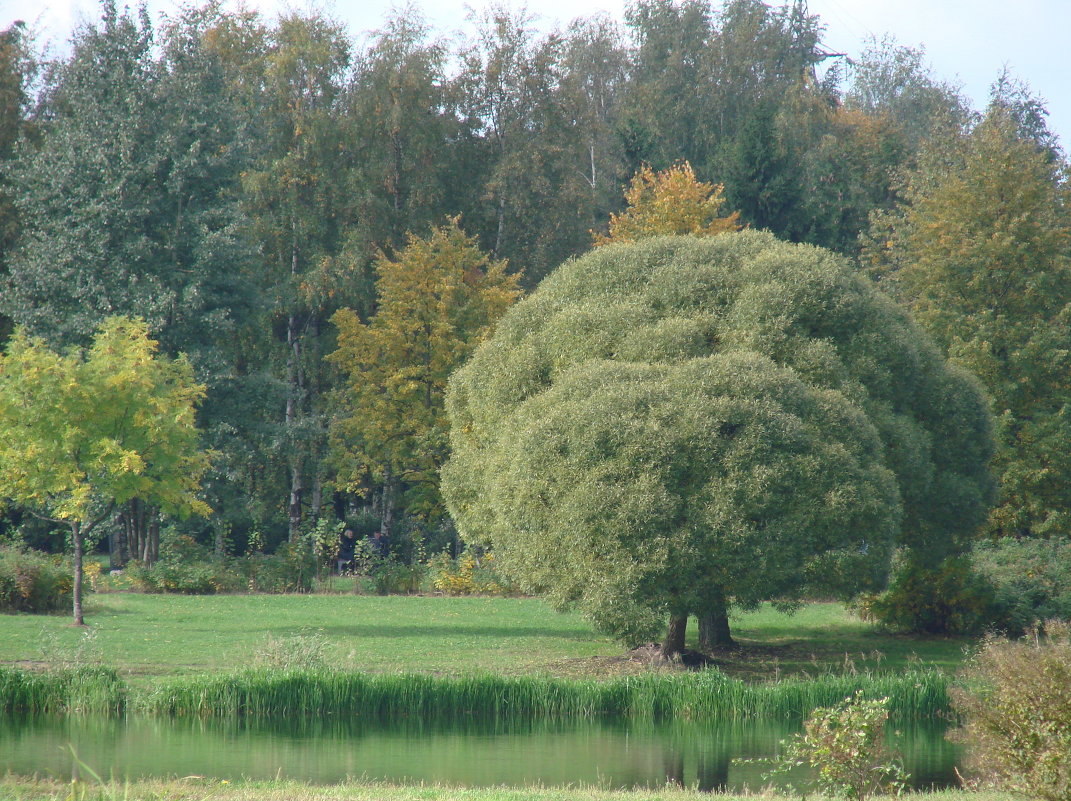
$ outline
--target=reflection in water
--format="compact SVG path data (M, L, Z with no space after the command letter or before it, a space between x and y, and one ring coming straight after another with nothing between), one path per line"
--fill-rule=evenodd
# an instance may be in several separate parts
M0 771L70 777L73 764L71 746L80 760L104 777L129 778L198 775L232 779L284 777L318 783L332 783L354 778L476 786L589 784L612 788L662 786L668 782L704 790L755 790L762 786L763 766L734 764L733 759L770 756L799 726L776 721L737 723L639 723L630 721L454 723L450 725L413 720L387 726L370 720L198 721L132 717L124 720L69 718L10 719L0 722ZM891 743L903 756L916 788L953 785L956 748L944 739L941 724L931 723L900 731ZM785 779L798 783L801 775Z

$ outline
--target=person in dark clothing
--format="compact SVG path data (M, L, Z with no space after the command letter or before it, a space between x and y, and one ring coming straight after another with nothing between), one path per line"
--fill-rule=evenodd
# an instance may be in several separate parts
M381 530L377 530L374 534L370 542L373 553L382 558L387 557L389 549L388 542L385 532Z
M346 528L340 536L338 549L337 560L338 572L340 575L353 568L355 552L356 540L354 531L350 528Z

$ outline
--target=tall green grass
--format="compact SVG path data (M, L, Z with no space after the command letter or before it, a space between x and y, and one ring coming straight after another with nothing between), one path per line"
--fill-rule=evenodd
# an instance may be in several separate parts
M0 713L5 715L26 714L80 714L119 715L125 710L128 695L128 688L114 669L100 666L84 666L46 671L33 671L0 666Z
M252 669L226 676L204 676L170 680L134 700L140 711L169 716L229 717L362 716L383 721L399 720L504 719L622 718L646 720L733 720L775 718L801 719L816 707L831 705L861 689L867 697L888 697L892 716L903 721L948 714L948 676L933 670L894 675L825 676L813 679L791 679L769 684L749 684L714 671L679 675L653 674L605 681L483 675L450 678L416 674L368 674L322 670L277 671Z
M905 721L948 714L948 676L935 670L893 675L824 676L812 679L787 679L776 683L750 684L713 670L687 674L653 674L596 681L533 676L507 677L484 674L456 677L436 677L425 674L371 674L315 669L276 670L257 667L229 675L208 675L173 679L146 691L132 691L112 668L82 667L43 672L0 667L0 714L41 713L117 715L127 709L173 717L230 717L361 716L381 721L422 720L547 720L600 717L645 720L734 720L776 718L800 719L816 707L831 705L861 689L867 697L889 697L892 716Z

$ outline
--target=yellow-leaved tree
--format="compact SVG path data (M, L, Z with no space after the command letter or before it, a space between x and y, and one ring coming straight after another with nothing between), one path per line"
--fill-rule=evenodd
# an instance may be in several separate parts
M44 342L17 329L0 360L0 496L12 500L39 517L69 526L74 554L73 612L75 625L82 625L82 562L85 543L99 525L109 518L117 505L138 498L172 515L209 514L210 508L196 496L209 459L200 448L194 409L205 394L186 358L162 358L143 321L114 316L103 322L89 349L55 352Z
M594 233L594 242L596 246L617 242L631 242L648 236L683 234L709 236L739 230L739 214L735 212L727 216L719 216L724 202L722 186L698 181L690 164L686 161L657 173L648 165L644 165L632 178L625 194L628 206L620 215L611 215L608 235Z
M520 294L517 275L506 273L506 261L491 260L459 226L458 218L452 218L424 239L409 234L407 246L393 259L381 253L376 262L378 310L366 323L351 309L342 309L332 319L338 329L338 348L329 358L346 376L338 397L338 412L329 432L340 483L358 490L369 475L381 489L381 510L384 530L389 534L400 492L406 492L409 510L432 516L441 508L438 471L448 454L448 424L443 408L448 377L489 333L497 320Z

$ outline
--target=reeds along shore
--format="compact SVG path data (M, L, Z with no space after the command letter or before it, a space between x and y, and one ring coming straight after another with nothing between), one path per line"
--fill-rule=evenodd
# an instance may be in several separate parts
M113 668L92 666L46 670L29 670L0 666L0 714L8 716L15 714L61 714L120 715L126 710L130 689Z
M599 717L650 720L734 720L776 718L801 719L816 707L831 705L861 689L867 697L888 697L891 716L899 721L947 716L949 676L934 670L888 675L825 676L811 679L787 679L775 683L749 684L712 670L685 674L657 674L600 681L478 675L449 678L420 674L369 674L315 670L250 669L229 675L196 676L167 680L150 689L131 688L110 668L92 667L52 671L0 668L0 713L9 715L30 713L120 715L127 711L164 716L269 718L308 715L361 716L383 721L419 718L438 721L460 720L559 719Z

